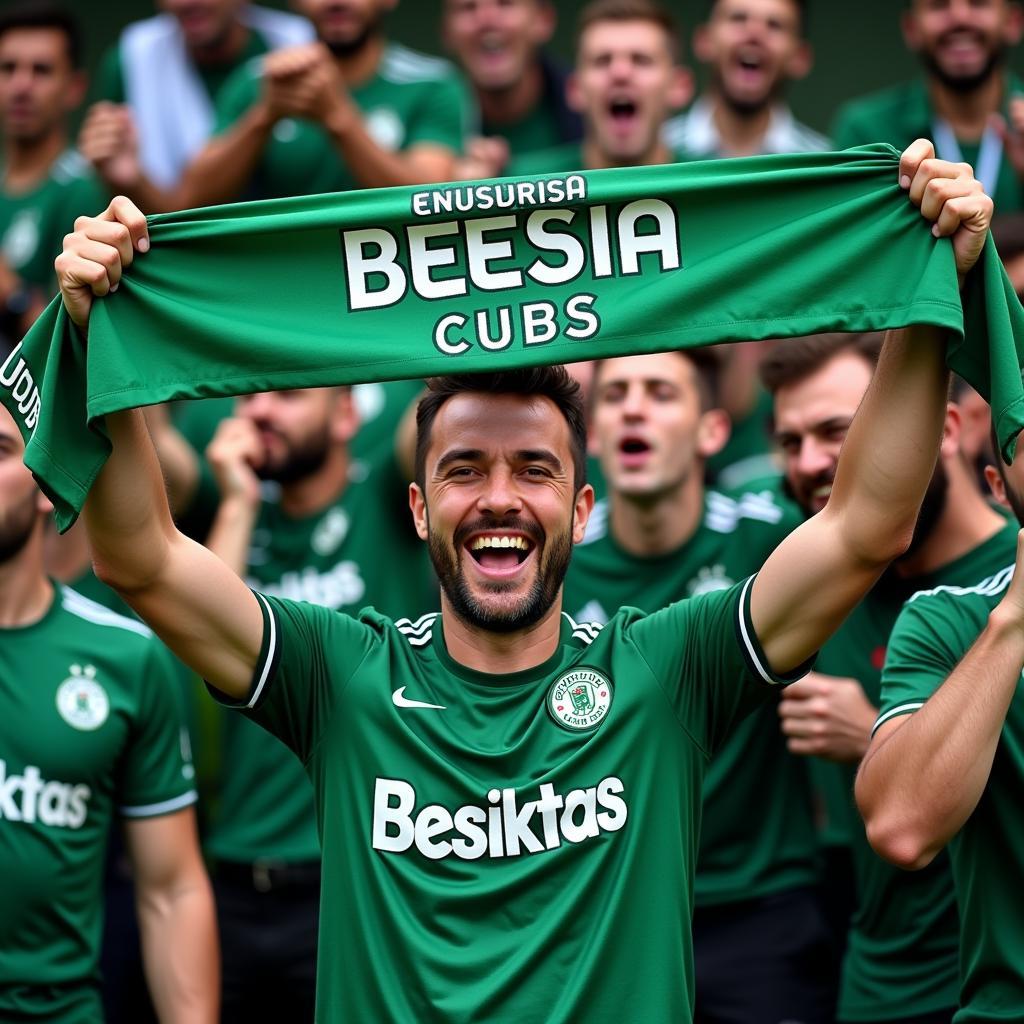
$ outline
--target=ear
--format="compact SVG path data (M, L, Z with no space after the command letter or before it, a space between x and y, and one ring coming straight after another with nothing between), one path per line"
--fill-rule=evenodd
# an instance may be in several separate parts
M799 80L805 78L813 68L814 60L813 47L806 41L800 41L787 63L787 75L790 80Z
M984 474L994 499L1000 505L1005 508L1011 508L1006 493L1005 483L1001 475L996 467L990 464L985 466Z
M913 12L908 10L901 15L901 29L906 47L912 52L917 53L921 47L921 39L917 24L916 17Z
M595 503L595 493L592 485L586 484L578 492L575 499L573 516L572 539L574 544L580 543L585 535L587 525Z
M409 488L409 504L413 519L416 532L421 540L426 541L429 533L429 517L424 493L416 483L410 483Z
M335 397L330 420L330 436L335 442L347 444L351 441L358 431L360 423L359 412L355 402L351 388L341 387Z
M702 414L698 423L697 438L697 453L701 459L707 459L715 455L725 447L731 433L731 421L727 413L721 409L712 409Z
M694 55L701 64L709 64L713 62L715 53L714 45L709 28L707 24L700 24L694 30L692 42Z
M75 71L72 75L64 95L64 109L70 112L78 108L84 101L87 91L88 79L85 73L81 71Z
M1003 39L1010 47L1018 44L1024 34L1024 9L1019 2L1009 2L1007 6L1006 21L1003 32Z
M48 517L54 512L54 507L50 499L39 488L36 505L37 511L41 516Z
M574 71L567 76L565 89L566 93L566 102L570 109L577 113L584 113L584 99L581 92L578 79L578 74Z
M946 459L959 457L960 453L962 422L962 416L959 407L955 403L949 402L947 407L940 447L940 457Z
M540 47L549 43L554 34L557 23L557 17L554 0L541 0L536 6L536 10L531 29L531 39Z
M678 65L673 68L669 84L666 93L666 99L671 110L678 110L686 106L694 96L694 84L692 72L684 66Z

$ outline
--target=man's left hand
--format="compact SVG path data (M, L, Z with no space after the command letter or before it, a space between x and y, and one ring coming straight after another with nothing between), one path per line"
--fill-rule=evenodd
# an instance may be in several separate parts
M868 700L857 679L827 676L813 671L800 681L785 687L778 709L782 731L787 738L788 749L795 754L816 756L836 762L858 763L868 748L871 730L877 716L877 710Z

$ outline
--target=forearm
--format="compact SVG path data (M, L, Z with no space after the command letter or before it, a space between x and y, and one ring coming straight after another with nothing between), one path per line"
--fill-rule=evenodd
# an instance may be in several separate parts
M397 152L383 148L370 136L357 109L353 107L328 119L325 127L332 142L354 179L363 187L385 187L421 184L453 179L455 172L454 153L448 159L441 155L441 148L437 147L438 152L427 155L413 151Z
M259 509L241 496L225 497L221 502L206 542L206 547L215 554L237 575L244 578L248 557L249 546Z
M181 208L192 208L234 201L244 192L256 169L270 135L274 122L264 106L257 102L224 134L212 138L186 170L178 190L177 198Z
M843 447L829 501L829 514L840 517L844 542L853 555L868 564L884 564L904 551L910 540L924 493L933 473L945 417L948 389L944 335L934 327L914 326L887 333L879 364Z
M92 487L83 508L97 576L121 592L143 588L157 577L164 565L174 530L160 466L141 411L135 409L107 415L104 421L112 443L112 451Z
M146 975L153 1002L161 1024L215 1024L219 1014L219 952L212 895L206 873L200 870L179 881L173 888L139 894L138 912Z
M876 739L861 765L856 784L856 801L866 824L869 841L881 855L906 867L923 867L960 830L976 806L986 786L1005 718L1024 665L1024 630L999 616L998 609L972 648L930 699L901 723L890 723L891 733Z

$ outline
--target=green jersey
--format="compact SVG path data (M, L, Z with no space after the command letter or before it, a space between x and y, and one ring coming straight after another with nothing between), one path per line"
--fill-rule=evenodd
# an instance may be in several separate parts
M921 872L903 872L879 858L870 847L852 798L856 766L827 765L842 781L858 897L842 971L838 1018L843 1021L892 1020L895 1005L922 1015L956 1006L959 921L948 859L943 853ZM886 649L904 602L913 592L943 586L970 584L1004 566L1014 553L1016 528L1008 526L959 558L923 576L901 579L889 572L854 610L820 654L815 669L826 674L857 678L871 702L877 706L882 698L882 665L887 662Z
M438 615L395 622L368 611L356 619L309 605L258 597L265 616L264 642L245 712L296 751L313 781L324 862L321 903L317 1019L427 1024L477 1021L618 1024L625 1020L689 1022L693 990L690 921L702 782L708 760L738 719L766 698L774 681L749 621L750 581L648 614L624 608L603 628L562 617L559 647L543 665L508 675L478 673L451 659Z
M188 740L166 651L141 622L117 615L58 584L51 607L40 620L26 627L0 629L0 877L0 1020L46 1019L94 1024L102 1018L96 986L103 903L102 882L107 839L113 817L142 818L172 813L195 802Z
M737 726L712 759L704 780L703 819L695 881L696 906L714 906L763 896L817 881L816 842L806 762L788 753L774 702L767 702ZM773 490L756 493L706 492L704 516L693 537L671 555L645 559L625 552L612 537L604 501L596 509L584 543L577 546L566 578L563 603L575 619L607 622L622 605L654 611L680 599L727 589L761 566L778 544L801 520L800 514Z
M975 810L949 848L955 890L960 909L960 1007L955 1022L1021 1021L1024 1017L1024 958L1021 945L1024 920L1017 892L1024 869L1024 831L1019 810L1024 787L1024 678L1021 678L1007 715L987 785ZM1013 573L1013 546L1003 547L1003 568L982 578L976 575L973 584L938 586L915 594L900 613L891 637L883 676L879 723L919 710L956 667L986 625L989 613L1004 595Z
M386 611L409 609L417 614L438 606L437 585L430 568L425 545L415 535L407 508L399 503L399 496L372 473L365 481L349 484L338 501L317 514L298 520L285 515L268 485L248 556L247 582L262 592L353 613L368 605ZM222 758L223 772L217 809L210 826L206 847L213 856L242 863L266 858L287 861L316 860L320 855L312 790L300 762L281 744L269 743L261 730L240 716L230 715L223 720Z
M926 84L922 79L893 87L848 103L840 109L832 132L835 148L842 149L877 142L887 142L902 150L917 138L927 138L936 143L939 157L953 162L966 161L973 166L985 185L986 191L994 200L997 213L1014 213L1024 209L1024 186L993 130L987 140L971 142L955 139L950 131L944 141L941 126L937 137L937 123L928 95ZM1024 82L1011 73L1004 96L1002 113L1009 119L1008 106L1010 99L1024 92ZM1000 159L992 167L990 176L986 174L987 152Z
M469 103L465 88L453 67L444 60L426 56L391 42L385 49L375 75L365 83L349 88L350 97L362 113L366 130L378 145L397 152L428 143L460 152L467 129ZM318 124L288 117L276 123L259 162L252 188L253 197L267 198L344 191L360 187L327 134ZM237 71L225 85L217 100L217 133L227 130L257 101L261 88L262 63L257 59Z
M55 161L43 181L28 192L15 193L0 188L0 254L14 272L28 284L40 289L48 296L57 290L53 261L61 251L64 238L79 215L94 215L108 204L108 196L95 178L89 165L76 151L68 150Z

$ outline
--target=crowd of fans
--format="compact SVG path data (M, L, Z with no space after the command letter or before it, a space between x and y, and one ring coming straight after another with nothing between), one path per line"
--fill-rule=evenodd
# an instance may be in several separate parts
M1024 30L1024 12L1011 0L910 0L896 17L922 69L914 81L843 105L827 138L801 123L785 100L788 83L814 74L805 0L711 0L693 12L692 52L708 83L697 96L674 11L652 0L590 0L578 17L573 67L563 67L546 49L556 28L557 4L544 0L443 0L441 35L448 59L417 52L388 38L386 16L395 0L294 0L291 14L226 0L160 0L160 13L130 24L87 77L75 16L36 1L0 15L0 327L6 356L54 294L53 260L78 216L98 214L115 194L130 197L147 215L221 203L424 183L814 151L932 138L942 159L970 162L996 204L996 239L1017 291L1024 289L1024 88L1006 65ZM853 779L875 724L887 638L904 599L919 588L971 583L1012 560L1014 530L990 500L982 471L992 459L987 405L961 382L952 394L941 456L912 547L825 650L813 674L743 722L713 758L706 785L694 924L698 1020L709 1022L949 1022L960 1000L959 923L950 865L943 855L912 876L887 865L870 849L853 801ZM879 338L833 335L773 345L749 344L572 366L591 407L591 477L600 501L566 582L566 610L578 621L603 622L624 603L652 611L675 599L727 586L754 571L788 531L827 502L841 443L878 360ZM437 607L426 551L408 522L406 488L414 467L412 410L421 381L252 395L154 408L146 413L178 522L260 591L352 612L366 605L413 620ZM222 1020L312 1020L319 892L319 848L312 792L302 763L240 715L221 715L181 664L161 667L181 694L184 773L198 771L200 839L212 881L222 961ZM150 1019L131 899L132 878L153 876L156 855L139 839L115 840L107 865L102 997L109 1022ZM204 998L202 977L182 983L177 953L160 960L162 919L139 909L150 991L165 1020ZM113 613L132 614L91 575L91 556L82 534L46 537L45 572ZM202 952L209 923L202 910L174 925L173 942ZM0 921L0 1019L16 979L5 973L4 945L23 941ZM166 808L191 817L190 784ZM83 974L93 978L95 937L84 939ZM172 842L197 850L190 823ZM97 929L99 899L81 929ZM68 981L48 963L45 984ZM69 124L87 103L77 139Z

